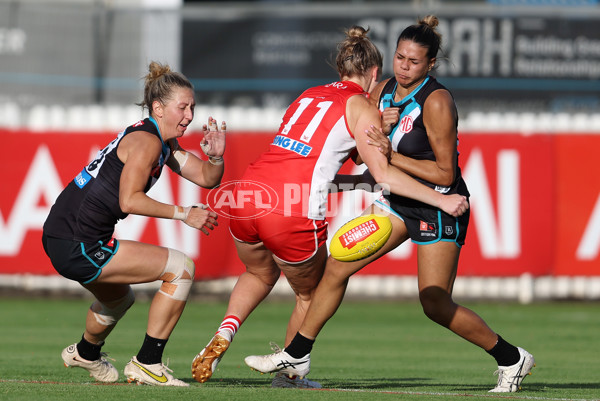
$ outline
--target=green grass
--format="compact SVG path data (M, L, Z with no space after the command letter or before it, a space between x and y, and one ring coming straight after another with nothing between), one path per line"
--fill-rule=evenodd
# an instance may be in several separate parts
M199 384L191 379L190 361L211 338L222 318L226 307L225 303L191 301L164 351L176 376L191 383L191 388L162 388L128 385L123 381L117 385L95 384L82 369L64 369L60 355L62 348L79 340L89 300L0 298L0 400L179 400L373 400L377 399L432 400L459 399L467 396L469 400L512 399L559 400L600 400L600 305L596 303L545 303L526 305L499 303L482 303L468 304L508 341L525 348L535 355L537 366L524 383L524 391L506 396L486 393L495 383L495 362L485 352L429 321L415 302L346 301L321 334L312 353L311 379L320 381L327 390L270 389L270 376L251 371L242 361L245 355L270 353L269 340L283 344L284 331L292 305L287 301L263 303L242 327L209 383ZM145 331L148 302L138 301L121 321L109 338L104 350L109 352L120 372L141 344Z

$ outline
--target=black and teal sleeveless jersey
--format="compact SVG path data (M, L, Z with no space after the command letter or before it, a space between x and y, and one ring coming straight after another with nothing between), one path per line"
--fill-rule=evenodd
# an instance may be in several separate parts
M146 192L151 188L159 177L164 166L171 152L169 146L162 139L156 121L152 118L147 118L128 127L103 149L98 152L96 156L66 187L61 193L52 207L43 228L46 235L57 238L73 240L88 243L96 242L100 240L107 241L112 237L116 223L128 215L120 209L119 198L119 190L121 173L124 165L117 156L117 150L120 142L128 133L136 131L144 131L156 136L161 140L162 149L158 164L153 169L144 190Z
M392 77L385 85L380 95L378 104L380 112L389 107L398 107L400 113L398 123L393 126L389 138L392 144L392 149L396 152L417 160L428 160L435 161L435 155L429 141L423 119L423 112L425 101L432 92L439 89L447 89L433 77L429 76L415 90L398 102L393 101L397 85L397 81ZM420 182L442 193L458 193L468 196L468 192L461 175L460 167L456 166L457 175L453 184L449 187L440 186L417 177L412 177ZM458 122L458 117L455 123L457 128Z

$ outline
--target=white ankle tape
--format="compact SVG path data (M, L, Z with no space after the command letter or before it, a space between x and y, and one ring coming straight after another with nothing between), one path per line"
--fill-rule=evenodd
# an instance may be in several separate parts
M169 254L168 259L160 279L164 281L159 290L160 293L175 300L186 301L192 286L195 272L195 265L192 259L180 251L168 248Z

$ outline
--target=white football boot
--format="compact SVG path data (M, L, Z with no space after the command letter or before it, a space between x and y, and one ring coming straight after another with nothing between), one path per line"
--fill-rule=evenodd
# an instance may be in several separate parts
M162 363L152 364L144 364L139 362L134 355L124 369L124 373L129 383L145 384L163 386L170 386L189 387L189 384L173 377L169 372L173 371Z
M77 349L77 344L75 343L65 348L61 354L65 367L80 367L88 371L91 377L102 382L117 382L119 375L117 369L112 364L106 360L107 354L101 352L99 360L89 361L80 356Z
M310 353L298 359L292 357L283 350L279 348L276 344L272 342L271 347L275 352L268 355L253 355L245 357L245 362L249 367L262 373L268 373L279 372L286 374L290 377L298 376L302 380L310 371Z
M521 356L518 362L511 366L498 366L498 370L494 373L498 375L498 379L497 386L488 392L497 393L501 393L516 392L521 389L521 384L526 375L531 375L531 370L535 365L535 361L533 356L525 350L519 347L517 348Z

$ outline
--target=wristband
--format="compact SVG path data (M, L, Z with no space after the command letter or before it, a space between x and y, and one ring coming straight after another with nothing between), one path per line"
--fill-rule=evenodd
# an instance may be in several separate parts
M189 207L181 207L184 211L180 211L180 206L174 205L174 213L172 218L178 220L185 221L189 213L190 209Z
M174 206L174 213L172 219L180 220L185 222L185 221L189 215L191 209L196 208L207 209L207 205L205 205L201 203L197 203L193 205L186 207L182 207L175 205ZM180 208L183 209L183 212L180 211Z
M222 156L216 157L208 156L208 160L211 164L216 165L222 165L224 162L224 160Z

